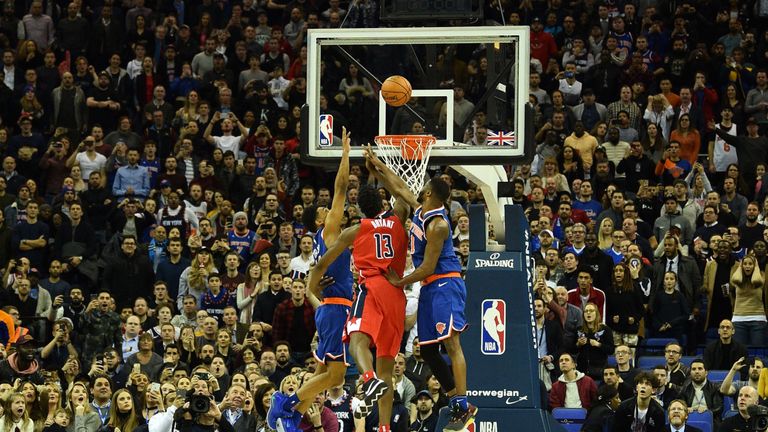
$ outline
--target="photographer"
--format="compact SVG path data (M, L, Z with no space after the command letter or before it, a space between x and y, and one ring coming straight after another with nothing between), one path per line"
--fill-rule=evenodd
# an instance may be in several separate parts
M749 407L758 405L758 394L756 389L749 386L741 388L738 395L737 403L738 415L731 416L723 420L718 431L721 432L732 432L754 430L749 428L750 422L750 418Z
M72 356L77 357L78 353L72 343L70 336L71 329L66 321L62 320L54 323L53 330L53 336L48 344L42 348L40 355L44 365L47 370L57 370L62 368L69 357Z
M194 374L191 380L191 392L186 399L178 398L174 406L170 407L165 415L161 413L150 418L149 432L170 432L175 429L181 432L234 432L234 429L215 402L211 390L216 380L209 373L199 372ZM172 422L168 421L171 415ZM171 423L175 423L175 428Z

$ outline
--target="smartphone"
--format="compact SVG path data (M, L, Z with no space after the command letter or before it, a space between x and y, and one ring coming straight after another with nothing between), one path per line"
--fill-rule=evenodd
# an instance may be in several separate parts
M184 399L186 399L187 395L187 390L182 389L178 389L177 388L176 393L177 398Z
M133 370L132 368L133 373L140 373L141 371L141 365L138 363L137 363L133 365Z
M90 294L90 300L93 301L98 299L98 294Z
M201 380L207 381L209 378L209 374L205 372L198 372L194 374Z
M154 392L160 393L161 389L161 384L159 383L154 382L150 384L149 389Z

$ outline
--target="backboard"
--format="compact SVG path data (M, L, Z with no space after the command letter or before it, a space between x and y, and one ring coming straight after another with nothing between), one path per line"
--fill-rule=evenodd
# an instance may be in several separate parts
M307 71L307 103L302 110L301 158L305 164L336 166L341 155L340 138L343 125L353 133L352 160L363 158L361 145L371 142L376 135L407 134L431 134L437 138L429 165L473 165L513 163L533 156L533 130L528 113L529 27L498 26L494 27L447 27L348 29L311 29L308 34ZM405 107L392 107L384 103L380 93L381 82L391 75L400 75L408 79L413 88L412 100ZM484 126L489 139L482 136Z

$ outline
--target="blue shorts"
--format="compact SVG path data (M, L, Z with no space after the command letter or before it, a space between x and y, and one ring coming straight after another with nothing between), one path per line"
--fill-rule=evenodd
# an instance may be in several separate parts
M419 298L417 319L419 343L424 344L436 343L451 336L455 332L462 332L467 326L464 312L466 300L466 289L464 280L458 277L451 277L438 279L421 287Z
M314 355L319 362L325 364L326 360L335 361L342 361L347 364L345 344L343 342L343 337L344 329L350 310L350 306L335 304L323 304L315 311L315 319L318 336L318 345Z

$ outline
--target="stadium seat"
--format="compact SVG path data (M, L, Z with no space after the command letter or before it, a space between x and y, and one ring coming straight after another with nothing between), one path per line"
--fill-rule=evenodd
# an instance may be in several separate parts
M713 427L713 415L711 411L705 411L704 413L700 413L695 411L691 413L690 412L687 422L688 423L700 428L705 432L711 432ZM706 424L707 428L701 427Z
M580 408L555 408L552 412L552 417L561 424L566 431L571 432L576 432L580 431L585 419L587 415L587 410Z
M733 397L724 395L723 398L723 418L725 418L725 413L729 411L734 411L736 410L736 406L735 401Z
M694 360L701 357L695 356L682 356L680 362L689 367L693 361Z
M636 364L636 368L643 370L650 370L655 366L661 364L665 364L665 358L662 356L644 356L637 359Z
M644 354L649 355L659 355L663 354L664 347L671 342L677 342L677 340L673 338L649 338L644 340L640 347L640 349Z
M729 410L723 413L723 419L725 419L733 416L738 414L738 411L736 410Z
M699 428L703 432L712 432L713 430L713 426L711 422L703 422L687 420L686 424L692 426Z
M708 377L707 377L709 381L721 383L724 380L727 375L729 371L727 370L712 370L708 371Z

